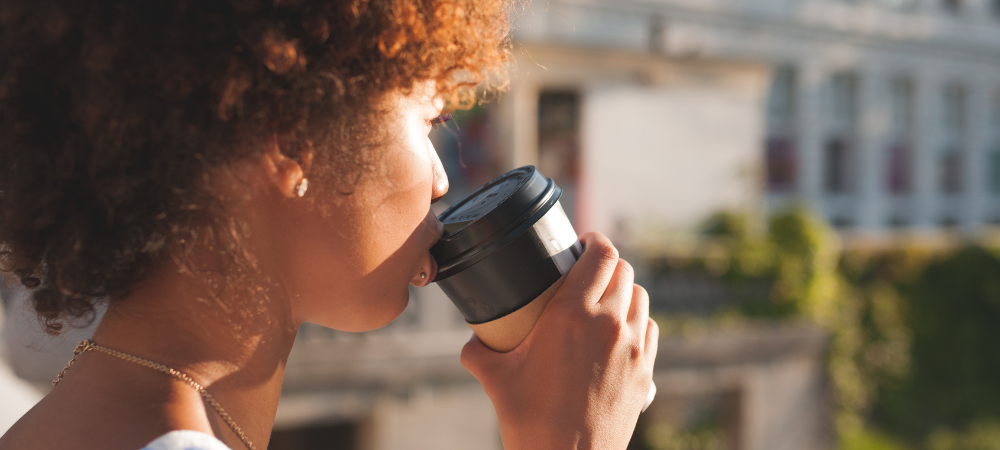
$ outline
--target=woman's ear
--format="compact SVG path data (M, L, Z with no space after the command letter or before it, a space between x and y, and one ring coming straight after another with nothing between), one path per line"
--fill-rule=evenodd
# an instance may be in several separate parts
M276 136L272 135L265 143L265 148L260 160L261 164L271 183L285 198L293 198L300 197L305 193L306 183L303 170L299 163L281 153Z

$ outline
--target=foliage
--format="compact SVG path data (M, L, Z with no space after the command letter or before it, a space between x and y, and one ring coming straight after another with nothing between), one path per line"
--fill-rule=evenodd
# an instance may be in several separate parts
M836 408L835 423L843 450L899 450L913 447L931 450L1000 450L1000 253L983 244L937 247L921 243L879 248L861 245L845 246L827 225L804 209L794 208L772 216L766 229L755 230L750 217L724 213L715 216L703 229L706 250L685 265L685 270L701 269L723 280L731 294L741 300L733 309L717 313L715 321L739 322L738 317L809 320L830 333L828 359L830 383ZM667 328L684 333L697 332L698 325L666 322ZM754 289L764 283L768 290Z
M909 435L921 435L936 426L962 427L982 419L1000 416L1000 259L994 251L971 245L933 261L912 281L899 283L900 290L908 301L907 325L913 334L911 370L897 383L889 383L884 387L876 413L876 419L897 432Z
M892 332L877 326L868 331L864 319L868 314L871 304L840 272L841 245L835 233L823 222L803 209L795 208L776 215L770 219L766 233L760 236L753 235L747 226L739 226L746 221L726 213L716 216L705 229L714 237L725 237L731 239L732 255L728 270L723 276L735 293L746 292L745 286L762 279L770 280L771 286L766 302L747 300L740 304L740 311L749 317L804 318L822 327L830 333L828 360L831 381L837 412L835 419L838 432L843 436L860 432L864 416L868 411L874 388L870 380L875 376L865 363L866 342L877 336L897 336ZM895 311L894 297L878 296L883 310ZM901 342L892 342L893 349L905 345L905 335ZM873 324L899 322L891 318Z
M727 448L724 433L717 425L700 426L687 430L678 430L668 425L662 424L654 424L647 429L645 433L646 444L650 450L723 450Z
M1000 314L1000 257L986 246L969 244L965 246L936 249L912 245L876 250L857 248L845 250L839 269L861 297L865 309L861 324L867 334L861 365L870 376L867 381L874 390L872 413L867 424L885 429L920 447L932 450L980 450L1000 448L1000 427L994 418L1000 417ZM962 433L951 429L966 429Z
M885 434L866 429L845 437L841 441L840 450L909 450L908 446Z
M1000 450L1000 422L993 420L985 420L974 423L965 433L957 433L948 429L940 429L935 431L928 440L928 450Z

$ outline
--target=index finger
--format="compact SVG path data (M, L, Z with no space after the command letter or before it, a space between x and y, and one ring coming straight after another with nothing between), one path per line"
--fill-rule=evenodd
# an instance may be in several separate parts
M619 259L619 253L607 237L600 233L593 232L582 235L581 240L584 245L584 252L566 276L566 280L561 290L565 298L582 298L585 305L593 305L599 302L613 275Z

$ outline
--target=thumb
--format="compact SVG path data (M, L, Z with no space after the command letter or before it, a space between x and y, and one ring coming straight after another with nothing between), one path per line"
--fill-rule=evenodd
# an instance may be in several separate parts
M471 338L464 346L462 350L460 360L462 365L475 377L483 384L487 384L486 379L494 375L499 367L499 359L503 355L489 348L479 339L477 335L473 334Z

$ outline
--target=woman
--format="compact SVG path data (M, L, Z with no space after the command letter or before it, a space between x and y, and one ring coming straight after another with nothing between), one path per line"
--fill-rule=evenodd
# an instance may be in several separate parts
M426 134L448 109L469 106L473 87L495 78L507 62L510 5L498 0L358 0L351 2L233 0L59 1L19 0L0 4L0 234L4 267L33 292L34 307L51 334L93 314L95 302L108 301L108 309L91 342L83 346L51 392L0 439L0 449L266 448L275 413L285 364L299 325L308 321L339 330L362 331L382 327L400 314L408 300L407 285L424 286L433 280L437 267L428 250L443 231L428 205L445 194L448 180ZM463 350L462 363L479 379L495 406L506 449L625 448L650 385L658 329L648 318L648 298L606 237L591 233L583 237L586 250L524 344L508 354L494 353L473 337Z

